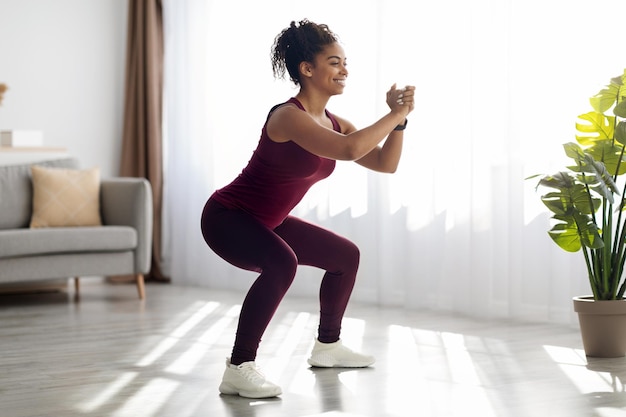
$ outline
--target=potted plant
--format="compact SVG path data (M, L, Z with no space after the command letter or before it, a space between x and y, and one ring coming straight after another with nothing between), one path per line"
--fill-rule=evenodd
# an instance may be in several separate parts
M552 175L541 176L538 186L549 189L540 198L552 213L553 225L548 234L557 245L568 252L581 252L585 261L592 296L574 297L574 309L578 314L586 356L617 357L626 356L626 322L618 322L622 310L626 321L626 303L624 296L626 285L623 276L626 256L626 69L623 74L612 79L608 85L590 99L593 110L579 116L576 125L576 141L564 144L565 153L574 163L566 169Z

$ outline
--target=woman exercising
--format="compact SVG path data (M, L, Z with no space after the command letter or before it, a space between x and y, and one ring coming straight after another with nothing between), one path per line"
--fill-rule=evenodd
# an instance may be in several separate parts
M397 169L402 149L403 132L407 124L406 116L414 109L414 86L398 89L394 84L385 96L390 112L370 126L359 130L347 120L329 112L326 107L330 97L343 93L348 75L345 53L336 36L326 25L303 20L292 23L276 37L272 50L272 64L274 75L279 78L289 77L300 89L296 96L270 109L256 149L246 167L231 183L214 192L204 207L201 223L204 239L213 251L234 266L260 273L248 292L242 305L232 353L227 362L219 392L251 398L275 397L283 392L280 387L264 378L255 363L259 343L279 304L293 281L298 264L318 267L325 271L319 292L320 312L318 333L308 364L314 367L367 367L374 363L375 358L351 350L342 344L340 337L341 324L356 278L360 254L356 244L328 230L295 217L289 214L313 184L329 176L334 171L336 160L354 161L370 170L392 173Z

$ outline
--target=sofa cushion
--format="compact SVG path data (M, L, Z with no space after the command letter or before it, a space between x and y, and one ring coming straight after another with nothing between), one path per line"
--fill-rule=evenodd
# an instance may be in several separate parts
M53 167L44 167L33 165L31 169L33 190L33 202L32 215L30 228L51 227L66 227L97 226L101 225L100 208L99 204L100 194L100 177L98 168L82 170Z
M98 226L94 227L83 227L27 229L0 230L0 259L5 258L51 254L72 253L115 252L134 250L137 245L137 233L134 228L126 226Z
M28 227L31 219L32 205L32 190L30 165L26 164L19 164L21 165L0 166L0 230ZM75 158L63 158L54 160L39 162L34 165L74 168L78 168L78 160Z

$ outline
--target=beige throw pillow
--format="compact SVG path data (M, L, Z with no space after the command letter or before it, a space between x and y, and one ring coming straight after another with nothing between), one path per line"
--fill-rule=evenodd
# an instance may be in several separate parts
M31 169L33 188L33 209L30 228L57 227L100 226L101 222L99 202L100 186L100 176L98 168L83 170L44 167L33 165Z

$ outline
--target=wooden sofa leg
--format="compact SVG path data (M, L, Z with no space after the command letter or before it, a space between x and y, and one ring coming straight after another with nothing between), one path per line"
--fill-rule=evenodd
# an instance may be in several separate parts
M145 294L144 275L142 274L136 274L136 282L138 293L140 299L145 299Z
M80 277L74 277L74 291L75 289L74 297L75 299L79 299L80 295Z

